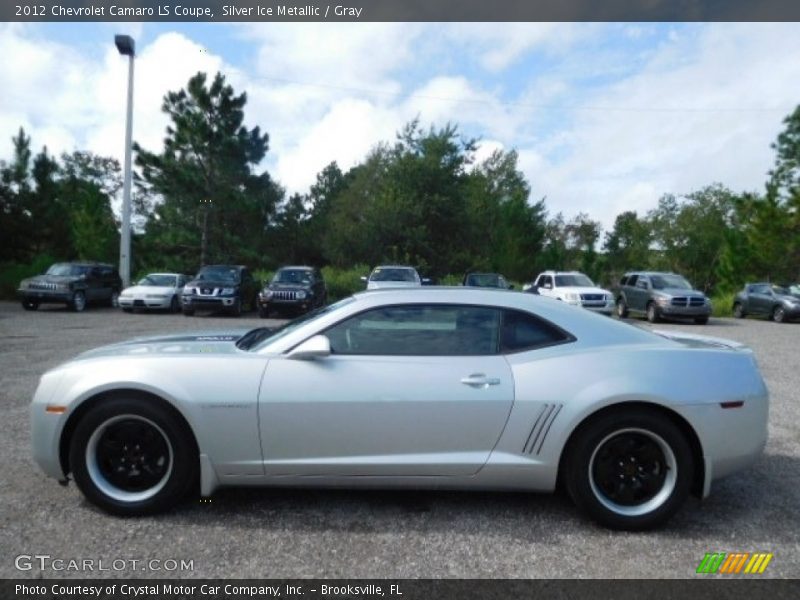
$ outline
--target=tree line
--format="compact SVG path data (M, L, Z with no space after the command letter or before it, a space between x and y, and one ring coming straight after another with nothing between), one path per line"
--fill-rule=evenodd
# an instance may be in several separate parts
M162 108L169 118L163 148L156 152L135 144L133 272L158 269L192 273L202 264L234 262L266 270L288 263L326 265L339 269L389 262L412 264L434 279L473 270L498 271L515 281L529 281L543 269L581 270L607 286L628 269L670 270L686 275L698 289L726 294L748 280L800 281L800 106L784 120L784 128L773 145L777 157L762 190L737 194L718 182L684 195L666 194L644 215L631 210L618 214L611 230L604 233L600 224L584 212L570 218L549 212L545 198L533 198L514 151L497 150L484 160L476 160L477 140L463 136L455 124L425 127L417 119L405 125L392 142L378 143L358 164L344 171L334 161L321 170L306 194L290 194L260 166L269 149L269 134L244 125L247 93L237 94L220 73L212 78L198 72L183 89L166 94ZM120 229L111 206L122 185L118 161L81 151L54 157L44 148L34 156L30 139L21 128L14 138L12 159L0 162L0 269L7 279L52 260L89 259L117 262Z

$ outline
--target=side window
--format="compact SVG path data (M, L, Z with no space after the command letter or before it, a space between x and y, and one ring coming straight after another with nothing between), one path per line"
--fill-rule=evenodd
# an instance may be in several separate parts
M637 285L638 275L633 275L629 276L628 280L627 285L632 287Z
M619 284L620 286L624 286L627 285L628 276L626 275L620 279Z
M426 356L491 355L497 353L500 324L500 311L494 308L452 305L404 305L371 310L352 317L326 330L333 354L356 355L377 355Z
M639 277L636 283L636 287L640 289L647 290L648 288L648 282L647 278L641 277Z
M550 289L552 289L553 285L552 277L548 275L545 275L541 277L540 287L544 287Z
M549 323L529 313L515 310L505 310L503 314L503 320L501 332L501 351L506 354L548 346L574 340L572 336Z

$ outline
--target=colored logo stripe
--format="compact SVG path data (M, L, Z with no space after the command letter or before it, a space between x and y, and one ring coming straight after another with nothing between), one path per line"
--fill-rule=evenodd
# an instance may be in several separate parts
M712 574L716 573L723 574L762 574L773 557L773 553L721 553L706 553L704 557L697 568L696 573Z

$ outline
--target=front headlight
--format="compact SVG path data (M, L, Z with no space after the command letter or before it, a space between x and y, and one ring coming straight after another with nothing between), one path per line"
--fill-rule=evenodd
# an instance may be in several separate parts
M69 290L69 284L63 283L60 283L56 284L56 290L61 291L65 291Z
M655 302L660 306L667 306L671 300L667 297L659 296L655 298Z
M274 295L272 290L268 289L266 289L261 292L261 296L265 299L271 299Z
M307 297L307 293L305 291L301 290L296 293L296 295L297 299L302 300L306 298Z
M235 288L229 287L227 288L222 288L221 292L219 292L223 295L231 295L235 293Z
M570 303L579 303L580 301L580 295L576 293L567 293L564 295L565 301L566 301Z
M186 286L188 287L184 287L183 292L183 294L187 295L191 295L196 293L196 288L190 287Z

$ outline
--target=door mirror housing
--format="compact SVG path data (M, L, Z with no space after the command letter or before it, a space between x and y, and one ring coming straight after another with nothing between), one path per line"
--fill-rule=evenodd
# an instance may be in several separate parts
M303 342L287 353L287 358L295 360L310 360L324 358L331 354L330 340L324 335L316 335Z
M367 276L361 276L360 279L361 281L366 283L368 279Z

